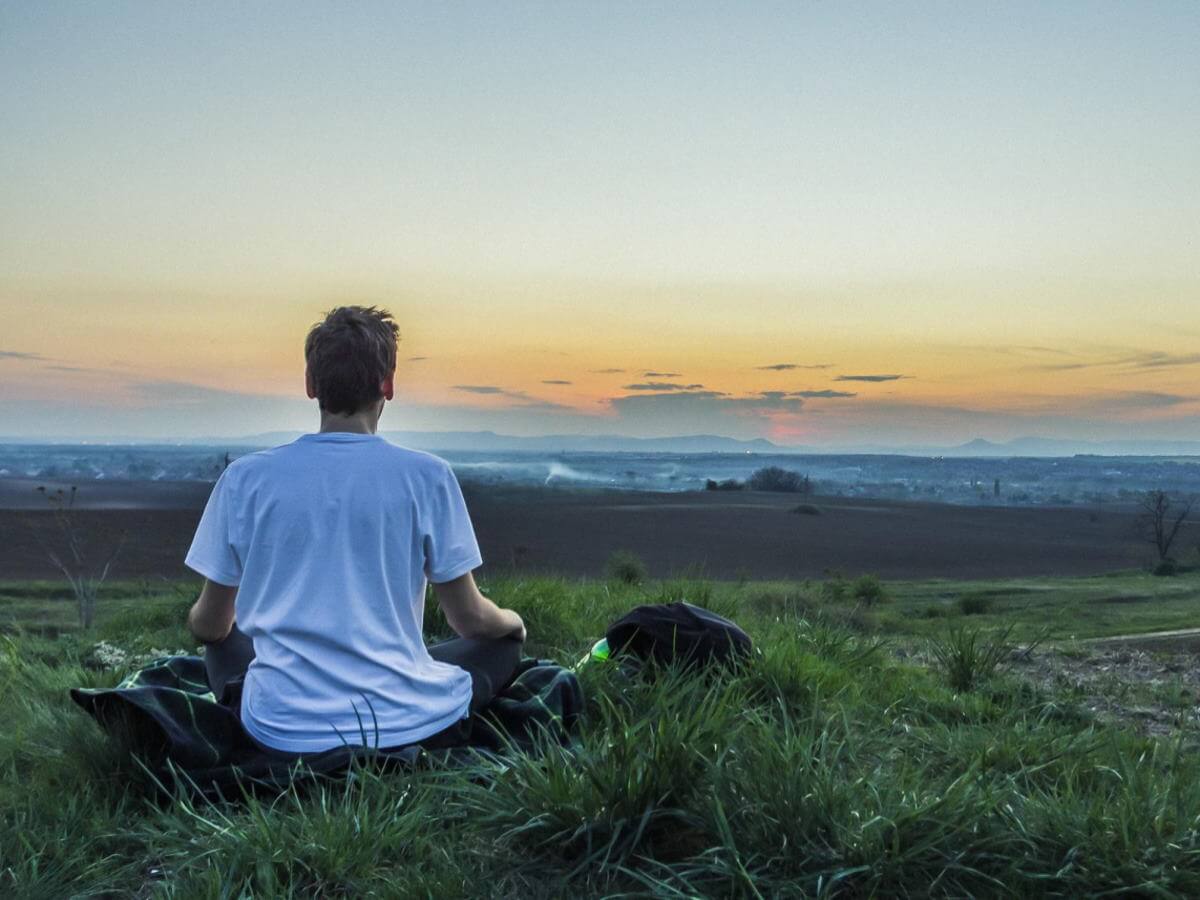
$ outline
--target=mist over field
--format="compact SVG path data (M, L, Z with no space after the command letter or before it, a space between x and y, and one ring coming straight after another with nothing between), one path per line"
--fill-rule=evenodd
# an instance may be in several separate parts
M863 454L770 453L763 450L707 453L566 451L482 451L438 449L464 484L675 492L703 490L708 481L744 481L757 470L770 465L809 476L811 492L821 495L987 505L1133 504L1147 491L1166 486L1178 494L1200 493L1200 457L1079 456L1071 457L943 456ZM97 482L131 482L126 489L135 498L138 482L214 482L228 462L256 449L246 445L78 445L0 444L0 504L37 508L45 503L28 489L37 482L78 485L80 504L93 504L87 485Z

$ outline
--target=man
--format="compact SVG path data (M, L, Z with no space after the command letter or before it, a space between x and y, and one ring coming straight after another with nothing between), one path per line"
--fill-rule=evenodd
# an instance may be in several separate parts
M193 635L205 643L210 685L219 698L244 675L239 711L247 732L265 750L284 755L315 753L350 743L387 748L417 743L429 747L450 745L464 739L468 714L481 708L512 678L526 634L520 615L498 607L479 592L471 573L482 561L461 491L449 464L434 456L394 446L375 433L384 405L394 397L397 327L386 310L352 306L336 308L310 330L305 345L307 395L320 403L320 430L283 446L239 458L226 469L212 491L185 562L207 580L187 619ZM426 649L421 633L427 580L457 638Z

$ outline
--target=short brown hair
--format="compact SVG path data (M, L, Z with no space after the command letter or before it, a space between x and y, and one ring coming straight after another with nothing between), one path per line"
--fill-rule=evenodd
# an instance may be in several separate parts
M398 328L388 310L359 306L342 306L330 310L322 321L313 325L305 340L305 358L321 410L335 414L350 415L358 412L381 397L380 383L394 372L397 355Z

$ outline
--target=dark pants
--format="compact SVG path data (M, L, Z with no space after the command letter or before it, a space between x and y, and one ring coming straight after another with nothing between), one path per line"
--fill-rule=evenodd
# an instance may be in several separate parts
M436 660L456 665L469 673L472 683L471 713L476 713L490 702L512 679L521 657L523 642L510 638L484 640L457 638L429 646L429 653ZM219 701L231 702L232 692L241 693L237 689L255 655L252 641L235 626L223 641L205 645L205 665L209 684ZM469 721L464 719L417 743L430 749L462 744L469 734ZM231 685L234 691L226 692Z

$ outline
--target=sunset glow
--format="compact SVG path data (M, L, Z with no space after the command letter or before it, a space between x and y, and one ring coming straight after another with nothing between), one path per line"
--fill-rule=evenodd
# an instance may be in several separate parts
M386 305L402 325L397 397L383 424L393 429L649 435L712 433L815 446L898 445L1023 437L1200 439L1200 56L1200 8L1192 4L927 7L920 15L885 4L856 7L567 7L531 5L297 6L7 5L0 9L0 172L0 435L53 437L234 435L313 426L316 411L303 396L302 337L323 310L343 302Z

